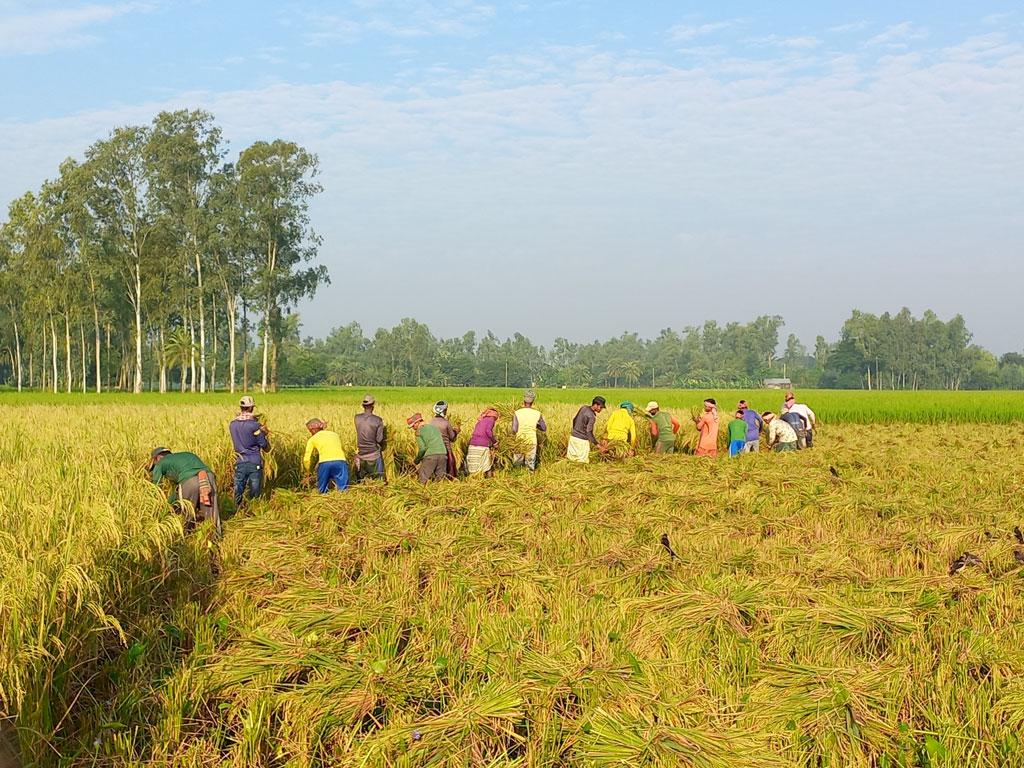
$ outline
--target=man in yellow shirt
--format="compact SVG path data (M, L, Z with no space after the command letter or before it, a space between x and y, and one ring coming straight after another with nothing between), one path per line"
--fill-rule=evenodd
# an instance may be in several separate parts
M535 407L536 394L531 389L524 392L523 407L514 412L511 430L526 446L526 453L515 453L513 463L518 466L525 465L530 471L534 471L537 467L539 440L539 433L546 433L546 424L543 417Z
M327 493L332 481L339 492L347 489L349 478L349 469L346 456L337 433L326 429L328 423L315 417L306 423L311 436L307 441L302 461L303 470L306 476L306 483L310 480L313 453L317 453L317 488L320 493Z
M611 414L606 426L606 441L611 442L621 442L627 445L631 455L635 450L638 441L636 426L632 416L636 406L630 401L623 401L615 412Z

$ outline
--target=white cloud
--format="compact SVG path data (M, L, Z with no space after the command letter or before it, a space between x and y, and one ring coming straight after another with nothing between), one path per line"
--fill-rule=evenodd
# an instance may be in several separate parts
M724 21L714 22L699 24L690 24L684 23L675 25L668 30L667 34L669 39L674 42L686 42L724 30L734 26L737 22L734 20L726 20Z
M384 7L375 3L362 3L344 13L329 13L314 11L307 14L307 40L313 45L339 41L351 42L373 34L392 37L410 39L432 37L473 37L497 13L493 6L465 0L445 5L425 0L404 0Z
M865 45L869 47L905 48L909 42L926 38L928 34L927 30L916 26L910 22L903 22L887 27L880 33L867 40Z
M0 55L42 54L57 50L76 47L93 42L98 38L90 31L116 18L131 12L148 9L149 6L137 3L95 4L66 9L53 9L24 14L0 17Z
M840 34L863 31L870 25L866 20L860 20L831 27L826 31L831 33Z

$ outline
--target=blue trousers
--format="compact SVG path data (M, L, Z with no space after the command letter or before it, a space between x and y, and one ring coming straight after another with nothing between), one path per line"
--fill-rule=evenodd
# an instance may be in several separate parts
M349 480L349 467L347 461L337 460L338 461L320 462L317 466L317 475L318 491L321 493L327 493L332 480L338 491L342 491L347 488Z
M245 461L235 463L234 498L236 509L242 504L245 492L248 488L250 500L258 497L262 489L263 477L261 465Z
M746 444L746 440L734 440L730 442L729 449L729 453L730 457L736 457L743 451Z

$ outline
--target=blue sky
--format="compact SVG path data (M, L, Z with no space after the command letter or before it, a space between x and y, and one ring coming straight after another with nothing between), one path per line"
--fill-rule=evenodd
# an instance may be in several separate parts
M728 322L776 312L809 345L818 332L834 337L850 309L963 312L978 341L998 352L1024 349L1024 97L1024 11L1017 2L758 3L464 2L119 2L57 3L0 1L0 205L33 187L116 125L147 121L160 109L200 106L214 112L235 152L254 139L285 137L319 153L325 191L312 210L333 282L301 310L308 334L356 319L369 331L413 315L444 335L490 328L503 337L519 329L545 344L560 334L581 341L634 329L646 335L715 319Z

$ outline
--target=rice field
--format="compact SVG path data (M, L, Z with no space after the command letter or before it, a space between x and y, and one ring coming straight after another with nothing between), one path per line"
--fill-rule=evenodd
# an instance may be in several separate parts
M734 460L650 455L577 466L559 460L574 410L594 392L540 391L538 403L551 429L539 472L501 470L496 477L419 487L411 475L412 439L403 418L444 395L467 433L485 403L509 408L516 393L492 390L376 390L391 431L388 486L374 483L323 497L297 489L305 419L325 417L351 448L358 391L300 392L256 399L271 430L276 474L268 497L233 515L229 503L232 397L0 397L0 701L5 739L19 748L22 764L80 766L1003 766L1024 765L1024 556L1013 530L1024 523L1020 458L1024 449L1024 412L1011 393L803 393L823 424L815 450L786 455L763 453ZM190 535L142 470L151 446L196 450L216 471L226 512L224 540L214 543L204 528ZM780 393L632 392L603 393L642 404L652 396L683 420L682 450L694 440L685 415L711 393L727 408L743 395L761 410L779 407ZM967 551L979 561L950 576L950 566ZM498 465L506 464L513 445L504 437Z

